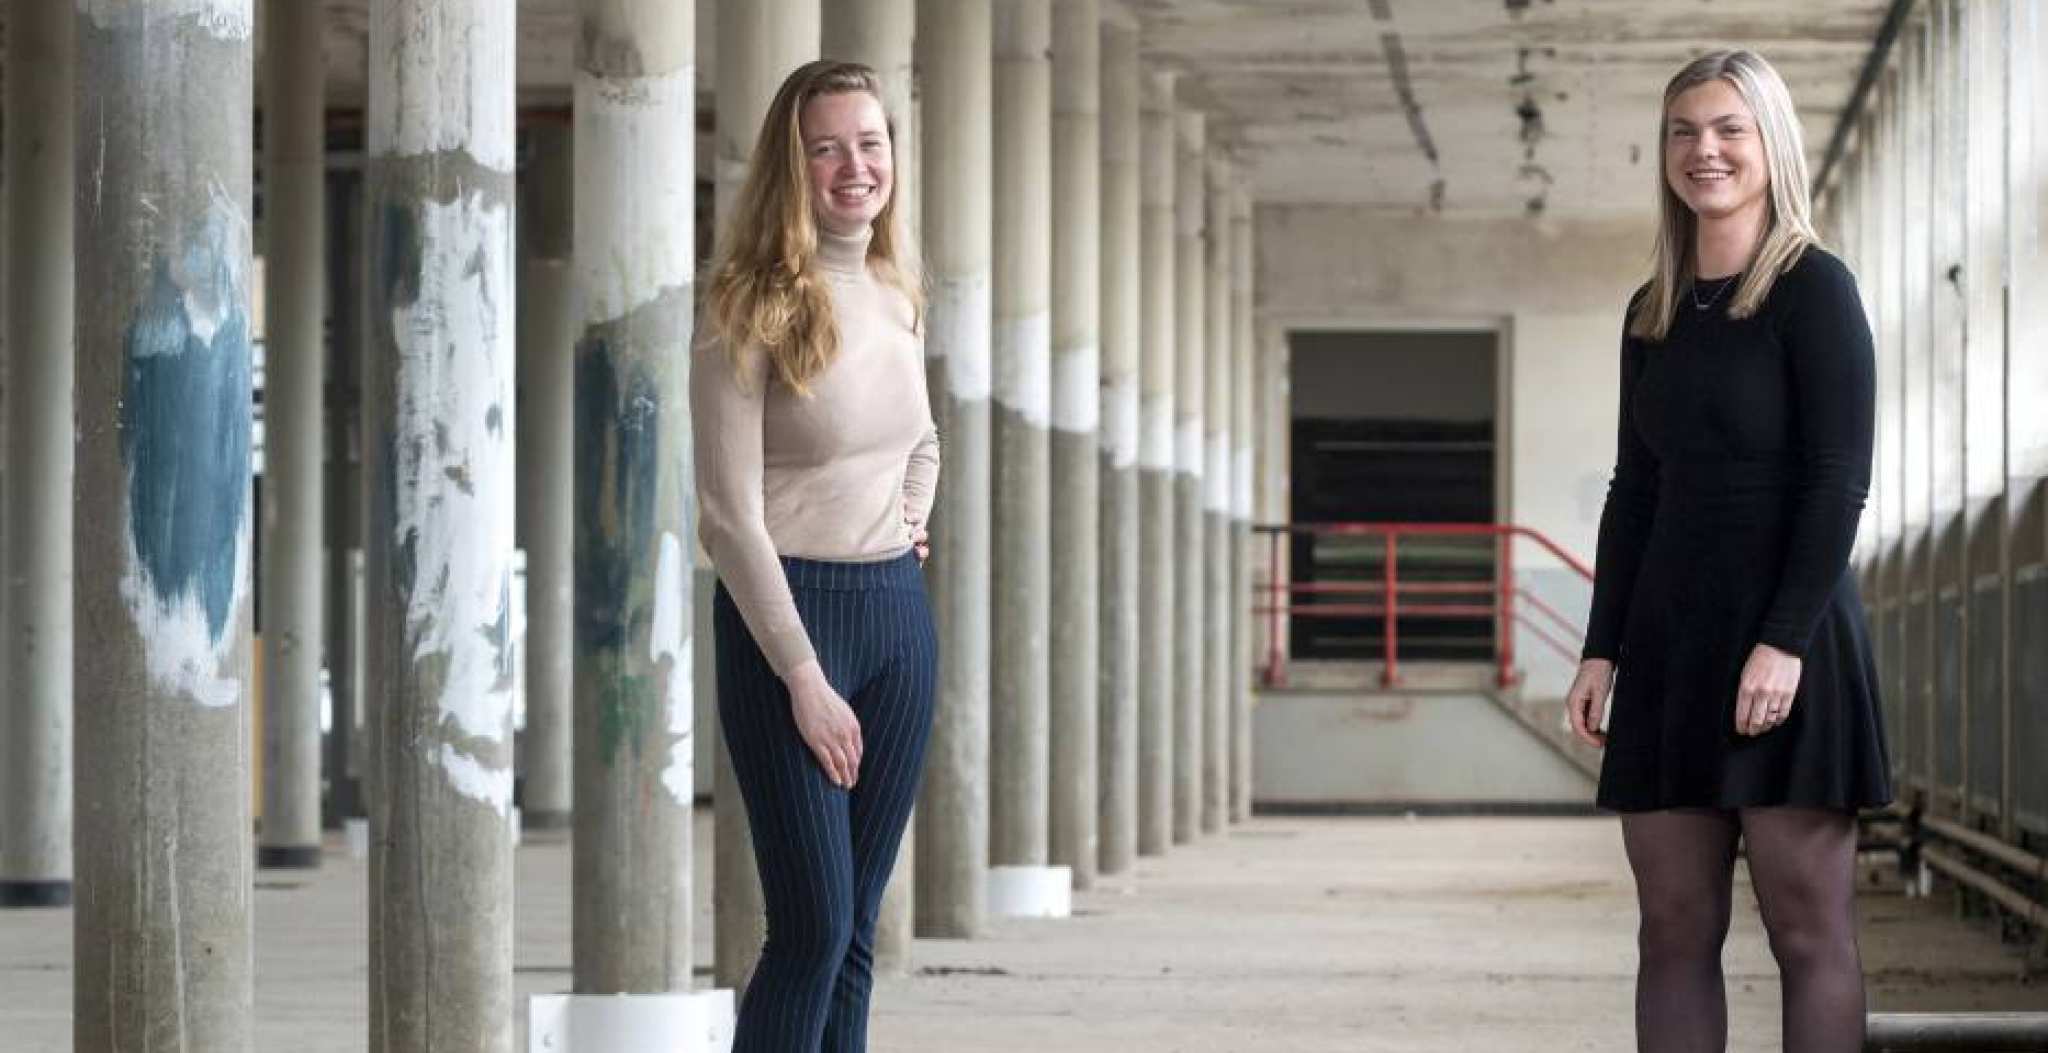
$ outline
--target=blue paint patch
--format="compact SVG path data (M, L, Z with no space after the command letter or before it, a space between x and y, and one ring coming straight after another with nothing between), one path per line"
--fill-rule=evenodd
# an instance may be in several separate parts
M160 258L126 338L123 400L118 412L122 453L129 472L130 528L138 557L149 574L158 602L171 607L188 596L198 599L214 642L220 641L232 611L237 586L237 545L248 511L251 477L251 404L250 349L246 312L227 260L218 258L196 272L210 277L222 320L209 341L194 333L183 290L172 280L169 263Z
M648 371L629 364L623 377L604 338L587 337L577 351L575 389L575 630L578 649L623 648L630 639L643 638L651 626L657 490L661 460L660 393Z

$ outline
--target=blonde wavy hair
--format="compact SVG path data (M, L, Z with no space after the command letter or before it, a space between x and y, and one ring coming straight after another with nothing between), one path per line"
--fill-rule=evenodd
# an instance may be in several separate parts
M1807 248L1820 243L1812 223L1806 161L1800 124L1789 92L1776 70L1758 54L1747 50L1723 50L1704 55L1685 66L1667 83L1659 116L1657 134L1659 163L1655 166L1661 217L1654 250L1654 268L1646 293L1632 310L1628 334L1639 339L1661 342L1669 332L1680 296L1695 280L1693 256L1697 218L1667 182L1663 160L1671 105L1685 92L1716 79L1732 84L1753 114L1762 137L1769 181L1766 230L1754 257L1744 271L1727 310L1731 319L1754 316L1778 278L1795 264Z
M860 92L882 99L878 77L871 68L855 63L825 60L804 64L784 79L765 116L749 162L747 177L725 222L705 300L709 326L738 365L756 348L768 356L770 376L800 395L832 363L839 349L839 335L826 282L817 263L818 238L800 122L806 104L821 96ZM916 250L903 225L894 188L875 219L867 257L878 278L901 291L910 303L914 328L921 327L924 303ZM892 170L897 156L893 118L889 124Z

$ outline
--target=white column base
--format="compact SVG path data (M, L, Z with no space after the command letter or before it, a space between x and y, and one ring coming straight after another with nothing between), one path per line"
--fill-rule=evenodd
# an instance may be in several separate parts
M534 995L529 1000L528 1053L608 1053L643 1050L665 1053L730 1053L735 1021L735 999L731 989L717 989L696 992L652 995Z
M1003 917L1042 918L1065 918L1072 915L1072 885L1071 868L1064 866L992 866L988 872L988 904L991 915Z

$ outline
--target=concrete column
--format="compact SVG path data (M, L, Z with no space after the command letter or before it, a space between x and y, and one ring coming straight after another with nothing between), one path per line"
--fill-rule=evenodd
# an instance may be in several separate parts
M1101 29L1101 225L1099 242L1101 330L1100 443L1098 755L1099 869L1105 875L1125 874L1133 867L1138 848L1140 534L1143 526L1137 466L1140 406L1139 381L1142 268L1140 244L1140 77L1136 26L1109 22Z
M1175 74L1161 72L1141 74L1141 203L1139 529L1139 761L1139 853L1162 855L1171 844L1174 792L1176 635L1177 613L1174 601L1179 577L1175 563L1177 512L1174 430L1177 405L1176 268Z
M330 339L328 343L326 512L328 518L325 616L328 687L333 721L325 761L328 785L324 826L340 830L346 819L366 816L361 778L365 765L361 740L361 625L357 569L364 533L365 492L361 443L363 422L360 392L366 331L365 186L360 170L339 184L330 199L329 268Z
M253 13L248 0L78 5L75 166L95 192L75 195L76 287L91 292L75 301L76 411L75 624L90 645L74 650L76 772L75 863L74 1048L81 1053L112 1053L144 1047L246 1053L252 1048L251 825L247 697L251 636L251 478L250 217L252 182Z
M1974 733L1971 729L2003 725L2014 649L2003 629L2003 618L1981 618L1975 583L1990 575L2003 586L2011 576L2007 522L1997 503L2004 490L2008 431L2004 425L2008 352L2007 222L2009 202L2004 166L2007 138L2005 28L2001 10L1995 5L1976 4L1964 9L1968 50L1961 60L1967 81L1966 260L1966 357L1963 387L1965 538L1984 538L1967 546L1960 578L1970 641L1990 640L2001 655L1990 671L1964 666L1962 752L1964 818L1995 818L1998 798L1991 772L2003 773L2005 738ZM1842 208L1843 225L1860 250L1860 227L1854 214ZM1860 184L1841 201L1852 206L1860 197ZM1858 541L1868 538L1866 519ZM1858 174L1853 166L1845 182Z
M719 0L716 15L717 42L715 143L716 186L715 213L721 226L728 222L767 109L783 80L797 67L820 56L820 0ZM726 749L716 749L714 894L715 972L718 985L744 991L765 938L765 913L745 810ZM699 624L708 624L714 576L699 573L693 594ZM701 702L715 708L715 695L706 694Z
M1235 604L1231 589L1233 527L1230 514L1233 392L1230 359L1232 338L1231 251L1233 170L1218 148L1212 148L1206 163L1205 320L1206 375L1205 379L1203 501L1206 557L1203 561L1205 602L1202 831L1220 833L1227 819L1230 764L1232 623Z
M7 682L0 690L0 907L62 906L72 901L73 437L74 344L73 151L74 13L70 7L33 0L13 0L7 8L5 116L6 255L13 261L48 261L44 266L14 264L6 268L5 508L3 594Z
M1231 603L1233 631L1229 706L1231 712L1229 817L1234 823L1250 819L1253 640L1251 578L1253 503L1253 463L1257 442L1254 431L1255 353L1252 283L1253 268L1251 199L1247 182L1241 178L1232 197L1230 248L1232 253L1232 334L1230 342L1233 405L1232 424L1232 513L1235 535L1232 550Z
M1051 0L995 0L994 10L993 349L991 700L991 910L999 914L1036 912L1038 897L1049 855L1050 750L1048 637L1050 625L1050 447L1047 429L1050 408L1051 14Z
M900 213L914 230L918 216L918 140L912 59L916 12L915 0L840 0L824 7L821 48L823 56L860 62L874 69L881 82L884 108L892 124L894 191ZM884 895L875 935L875 970L898 975L908 970L912 950L915 859L914 821L899 847L895 868Z
M323 9L297 0L265 0L266 47L263 83L265 211L265 441L260 590L263 625L263 803L257 859L258 867L313 868L321 859L320 689L324 507L322 450L323 304L325 270Z
M1099 477L1097 436L1101 405L1099 345L1100 163L1100 0L1057 0L1053 9L1054 125L1052 195L1057 204L1052 225L1053 360L1052 415L1052 533L1057 558L1051 562L1052 862L1070 868L1074 889L1091 888L1098 863L1098 762L1097 685L1099 674Z
M2006 271L2008 316L2002 413L2005 432L2002 504L2006 519L2001 531L2001 558L2004 568L2007 682L2001 717L2000 835L2010 841L2018 837L2017 797L2024 786L2019 736L2029 699L2019 685L2018 664L2027 641L2009 628L2016 624L2014 571L2031 541L2048 545L2048 520L2038 509L2040 479L2048 475L2048 415L2039 411L2038 391L2048 390L2048 352L2043 349L2048 330L2048 245L2044 240L2042 194L2021 189L2038 185L2048 170L2048 105L2039 61L2048 37L2034 26L2029 33L2011 35L2006 68L2006 127L2009 137L2003 173L2012 192L2006 224L2015 235Z
M513 876L509 816L513 772L510 604L514 508L514 11L493 0L373 0L370 10L368 165L373 251L366 412L371 479L366 546L367 691L373 707L370 753L369 1030L372 1053L405 1053L452 1048L509 1052L512 1041Z
M574 686L574 983L577 994L648 994L689 990L691 983L691 812L694 795L692 623L688 613L695 498L688 473L687 346L691 334L695 184L674 174L695 171L694 3L689 0L580 0L576 82L574 290L581 332L575 351Z
M931 522L932 551L927 577L941 642L940 693L918 810L916 930L923 937L974 937L985 925L989 839L990 397L992 105L992 15L990 0L918 0L917 59L926 178L921 202L930 297L926 322L928 382L940 434L945 437L944 472Z
M1206 455L1204 448L1207 379L1205 218L1206 198L1205 114L1183 108L1175 113L1176 139L1176 265L1175 542L1177 583L1174 594L1174 697L1175 721L1173 839L1178 844L1193 840L1199 828L1204 800L1204 729L1207 713L1205 643L1207 590L1204 569L1208 556L1203 484Z
M518 202L526 252L521 264L518 303L517 539L526 556L525 729L521 758L524 775L522 826L532 830L562 829L571 824L573 801L573 561L575 348L580 332L572 274L574 186L574 133L569 123L544 123L529 129L533 154Z

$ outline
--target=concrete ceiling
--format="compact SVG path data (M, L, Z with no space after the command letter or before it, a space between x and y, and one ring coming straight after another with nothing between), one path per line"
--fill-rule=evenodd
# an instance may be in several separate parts
M1778 65L1801 108L1809 154L1817 162L1877 34L1889 0L1107 0L1141 21L1147 59L1183 73L1182 99L1211 113L1212 142L1219 131L1250 170L1259 201L1355 204L1404 210L1567 215L1649 212L1655 159L1653 130L1662 84L1687 59L1717 46L1752 46ZM566 104L576 32L573 0L518 0L521 101L530 104ZM331 100L339 106L360 105L367 44L367 0L324 0L331 20L327 48ZM707 89L713 63L712 0L698 0L700 88Z
M1780 70L1799 104L1810 158L1818 162L1889 8L1887 0L1131 0L1144 23L1146 56L1186 74L1182 97L1213 113L1252 171L1258 199L1275 202L1342 202L1401 209L1569 214L1651 211L1656 158L1654 133L1663 84L1685 61L1715 47L1741 45L1760 51Z

